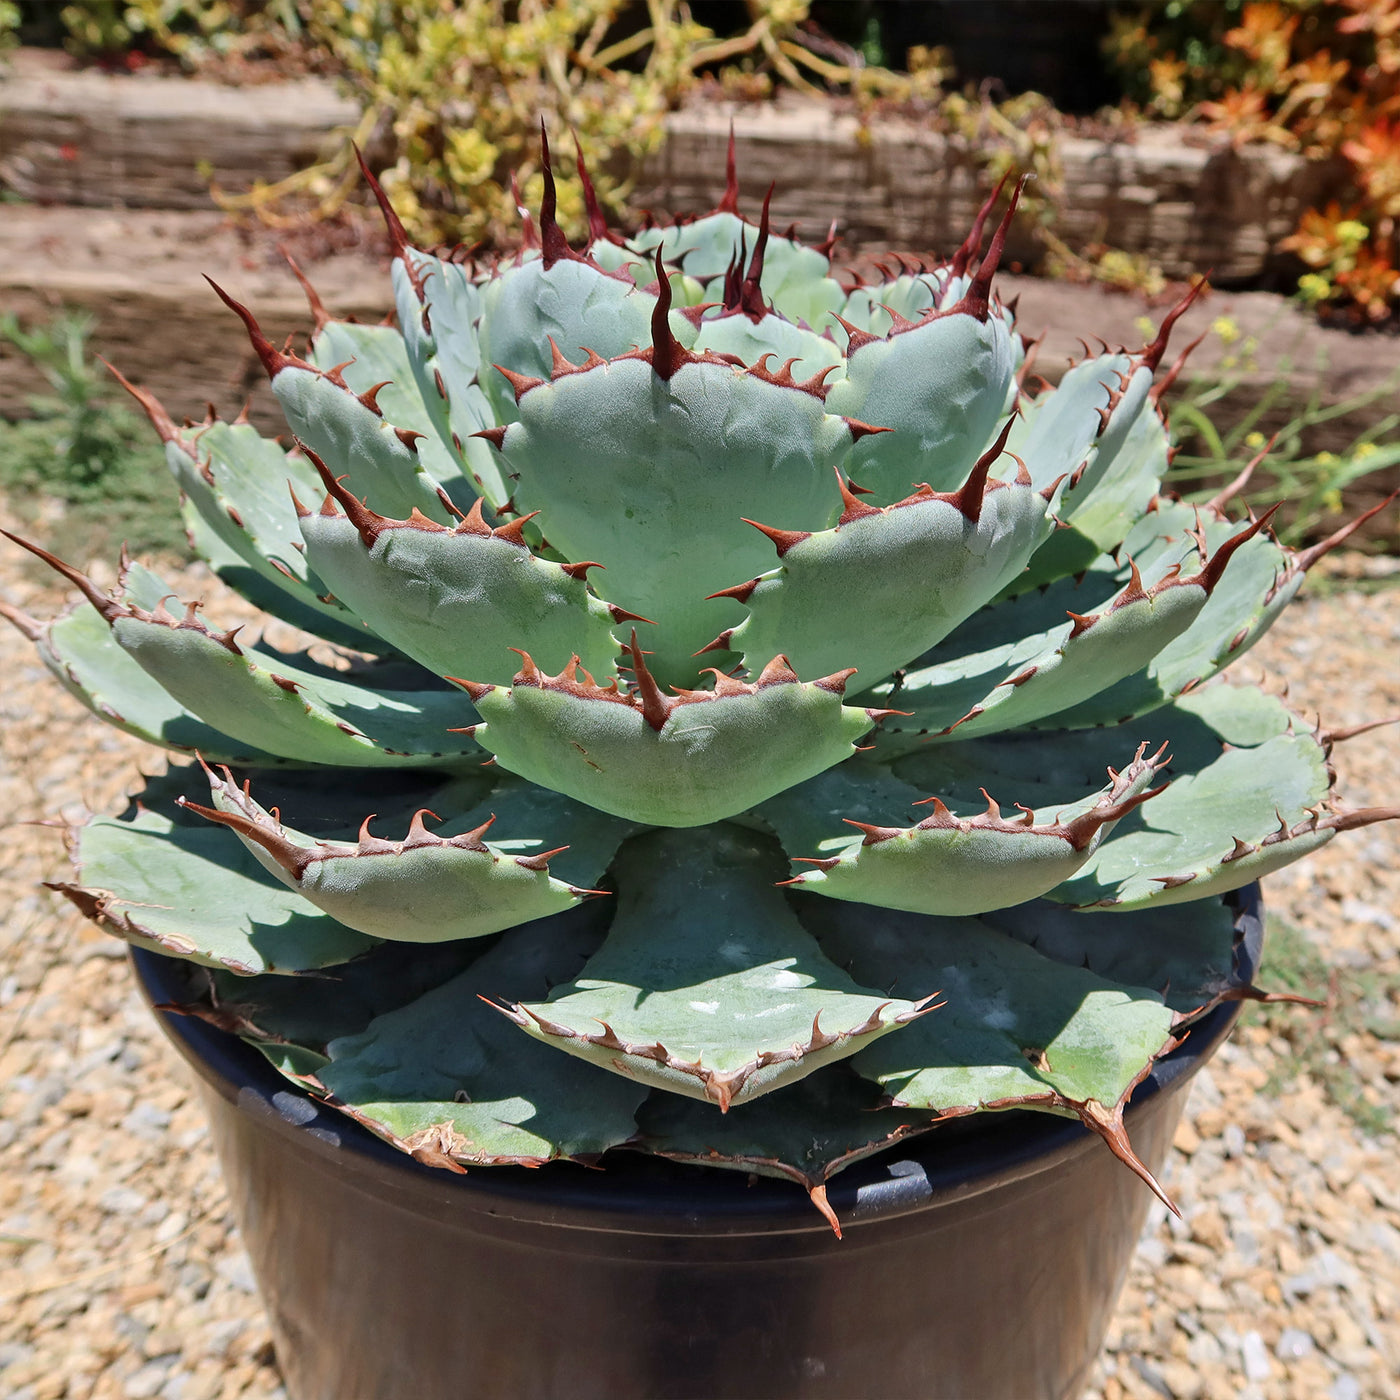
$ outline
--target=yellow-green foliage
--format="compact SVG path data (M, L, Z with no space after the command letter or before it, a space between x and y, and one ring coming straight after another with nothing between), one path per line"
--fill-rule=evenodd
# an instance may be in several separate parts
M1152 114L1206 122L1212 135L1238 146L1254 142L1274 143L1314 159L1342 160L1349 169L1350 187L1341 200L1307 211L1293 235L1282 243L1308 266L1298 289L1306 302L1340 311L1354 322L1381 321L1393 315L1400 300L1400 122L1400 0L1174 0L1174 4L1115 15L1106 51L1123 76L1130 94Z
M479 0L462 6L442 0L380 0L373 4L323 0L307 11L307 37L332 53L379 124L392 135L397 160L382 179L413 235L428 242L497 239L519 225L507 172L518 171L526 201L537 206L543 184L534 152L542 116L553 131L573 130L582 144L605 202L623 195L633 162L654 147L660 136L660 118L687 78L689 54L710 32L690 20L683 7L652 0L649 24L624 40L606 42L625 4L620 0ZM560 180L560 213L564 223L579 227L584 213L578 182ZM623 58L636 61L631 72L612 67Z
M939 52L919 50L909 75L880 68L806 34L809 0L747 0L748 26L723 38L694 21L684 0L127 0L92 0L63 9L70 47L79 52L111 51L135 44L178 57L187 67L242 77L236 60L258 50L341 76L366 110L356 135L361 143L393 152L382 178L413 237L422 244L511 240L519 229L510 174L517 174L525 202L537 205L542 185L536 153L539 120L577 137L603 203L619 212L642 160L660 142L662 115L704 74L735 95L770 96L775 85L811 92L846 88L863 111L879 100L933 99L948 75ZM273 225L337 212L358 184L357 170L345 150L332 159L247 195L219 194L226 207L251 211ZM560 220L575 234L584 226L581 187L560 175Z

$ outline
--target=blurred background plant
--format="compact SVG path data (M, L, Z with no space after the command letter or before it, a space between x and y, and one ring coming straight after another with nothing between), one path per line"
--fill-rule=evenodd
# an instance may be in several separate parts
M815 6L807 0L756 0L710 7L739 25L723 36L697 20L684 0L234 0L83 0L54 9L69 52L116 67L173 62L187 70L236 82L302 70L333 74L344 82L364 107L355 142L377 155L382 178L413 237L424 244L503 244L516 236L520 201L537 206L542 188L536 144L541 117L554 132L571 132L588 163L603 206L620 215L642 161L661 142L663 115L702 85L731 100L763 100L780 90L842 94L864 113L880 104L936 100L951 72L936 49L913 47L907 72L887 69L869 4ZM280 228L339 218L359 191L359 177L347 142L332 157L286 179L245 193L214 192L223 206ZM580 184L560 171L560 219L573 234L587 227ZM836 40L813 19L813 9L831 12L851 37ZM0 0L0 34L7 30L5 0ZM9 6L12 32L23 6Z
M996 30L992 10L1014 12L1019 30L1037 24L1037 6L823 0L73 0L0 0L0 48L21 26L93 63L130 68L159 64L241 83L308 71L337 76L360 102L365 114L353 136L370 152L416 240L428 244L504 245L516 235L518 203L537 204L541 182L534 142L539 118L576 136L606 209L620 220L643 159L660 145L665 112L700 95L754 102L793 92L833 96L866 121L897 107L981 150L994 178L1009 168L1038 175L1024 216L1038 227L1046 271L1154 296L1162 287L1156 269L1111 247L1069 249L1054 234L1060 171L1055 146L1067 120L1050 100L1022 84L1042 71ZM1282 249L1301 260L1300 296L1323 315L1366 326L1394 318L1400 292L1400 0L1088 0L1057 7L1073 49L1081 10L1104 54L1072 74L1092 105L1114 98L1089 69L1117 88L1119 107L1094 119L1127 134L1138 117L1185 120L1236 146L1265 141L1337 165L1346 173L1337 200L1308 212ZM360 192L347 142L327 159L274 184L216 194L225 207L282 230L350 223ZM561 170L560 212L571 235L585 230L581 187ZM1086 113L1050 66L1043 73L1063 108ZM1022 72L1004 82L986 76L997 58Z
M1282 244L1307 266L1298 286L1303 299L1321 311L1365 324L1393 317L1400 290L1400 0L1169 0L1113 14L1104 50L1122 77L1127 98L1150 116L1194 121L1236 145L1268 141L1314 159L1343 161L1350 192L1345 200L1306 212L1296 232Z
M1268 455L1248 480L1248 503L1258 513L1278 502L1281 507L1271 526L1281 539L1294 546L1316 541L1340 524L1354 503L1344 503L1344 493L1362 478L1400 465L1400 412L1373 418L1369 410L1400 391L1400 370L1367 391L1328 404L1322 397L1326 353L1321 351L1307 394L1300 394L1300 378L1289 360L1281 361L1273 378L1261 388L1255 356L1259 348L1256 338L1243 335L1231 317L1218 316L1210 329L1226 350L1212 373L1179 379L1177 389L1164 404L1176 450L1165 482L1186 501L1208 501L1236 479L1266 447ZM1322 429L1349 421L1363 425L1346 444L1332 451L1315 446ZM1396 547L1394 516L1385 517L1392 534L1387 540L1373 531L1366 538L1373 545ZM1244 411L1225 411L1225 400L1251 399ZM1325 438L1335 440L1335 428Z
M44 515L58 504L64 539L81 538L92 553L114 552L125 541L132 549L189 557L179 513L177 489L166 468L160 443L153 441L147 421L116 401L113 384L105 370L93 364L86 345L92 323L87 316L65 311L45 325L24 326L11 314L0 315L0 336L41 370L53 393L29 399L32 417L11 423L0 419L0 489L5 490L11 511L44 532L56 523Z

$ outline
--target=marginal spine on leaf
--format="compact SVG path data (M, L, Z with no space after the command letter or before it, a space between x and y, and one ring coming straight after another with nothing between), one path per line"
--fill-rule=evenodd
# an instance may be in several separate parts
M497 364L493 366L511 384L517 404L525 393L532 389L543 385L546 381L537 377L515 372ZM491 430L484 430L472 436L489 437Z
M740 517L744 521L765 534L773 543L780 558L796 545L811 537L811 532L803 531L790 531L767 526L746 517Z
M136 400L163 441L167 443L173 442L184 446L179 430L162 405L150 391L131 382L103 357L97 356L99 360L113 376L121 387Z
M1209 594L1213 592L1234 553L1250 539L1261 532L1280 508L1283 502L1279 502L1247 528L1224 542L1198 573L1184 582L1199 584Z
M1394 503L1400 491L1397 491L1340 528L1324 540L1298 553L1295 562L1295 567L1304 572L1333 549L1342 543L1371 518Z
M6 530L0 528L0 534L39 558L80 590L88 601L109 625L119 618L137 615L128 606L106 595L89 577L45 549Z
M298 442L298 446L311 462L320 476L331 498L339 504L357 531L366 548L372 548L383 531L394 523L370 509L342 485L341 479L336 477L318 454L303 443ZM323 507L322 514L328 513Z
M1010 415L994 443L978 460L964 485L947 499L973 524L978 524L988 485L988 478L992 466L1002 453L1015 420L1015 415Z
M865 437L895 431L889 427L877 426L849 417L842 417L850 432L853 443L858 442Z
M833 468L843 504L843 511L837 522L838 526L845 526L858 519L883 513L880 509L863 503L850 489L839 468ZM751 591L757 580L751 584L740 586ZM747 594L738 600L747 602ZM726 596L736 596L731 590Z
M576 160L576 169L581 184L589 228L590 243L608 242L620 245L623 240L611 232L600 205L584 159L581 146L575 132Z

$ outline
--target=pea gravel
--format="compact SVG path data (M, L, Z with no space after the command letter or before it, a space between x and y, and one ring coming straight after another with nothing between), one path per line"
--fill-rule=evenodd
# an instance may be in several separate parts
M124 796L161 758L92 718L56 687L25 641L7 626L0 636L0 808L8 822L0 882L5 917L0 942L0 1394L11 1400L284 1400L276 1359L186 1069L164 1042L132 989L121 946L35 884L65 869L59 832L29 822L120 810ZM1241 1029L1197 1082L1165 1181L1184 1212L1181 1222L1154 1208L1086 1400L1168 1396L1176 1400L1387 1400L1400 1392L1400 1185L1395 1131L1400 1080L1400 824L1356 832L1267 882L1270 917L1298 926L1335 969L1342 997L1332 1011L1251 1008ZM1375 587L1392 562L1351 556L1327 562L1325 595L1300 602L1241 666L1264 662L1298 709L1337 728L1400 712L1400 588ZM1400 731L1386 729L1349 740L1337 750L1345 793L1354 805L1394 803L1400 790ZM0 552L0 594L40 617L56 611L65 595L9 547ZM177 578L184 596L206 596L214 622L237 621L240 609L196 566Z

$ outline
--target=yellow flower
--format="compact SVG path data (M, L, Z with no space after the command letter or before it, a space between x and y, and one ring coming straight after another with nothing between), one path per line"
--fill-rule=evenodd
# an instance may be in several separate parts
M1354 451L1357 458L1364 458L1374 454L1379 450L1375 443L1367 441L1358 444Z
M1315 273L1308 273L1300 277L1298 284L1299 293L1307 303L1317 303L1327 300L1332 294L1331 282L1325 276Z
M1224 344L1228 345L1240 338L1241 332L1237 322L1231 317L1222 315L1215 318L1212 323L1211 329L1220 339Z
M1261 447L1265 444L1266 440L1265 436L1260 432L1256 430L1247 434L1245 440L1245 445L1253 449L1257 449Z

